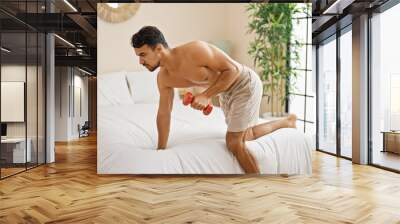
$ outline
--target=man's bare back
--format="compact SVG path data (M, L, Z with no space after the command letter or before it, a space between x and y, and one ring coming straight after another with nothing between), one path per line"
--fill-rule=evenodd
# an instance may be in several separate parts
M164 63L166 64L160 66L159 79L162 85L167 87L180 88L194 87L198 86L207 88L217 80L222 71L223 67L219 67L210 63L208 63L203 60L199 60L204 54L216 59L213 60L223 60L227 67L231 66L236 67L239 71L240 65L219 49L212 45L202 41L193 41L170 50L170 59Z

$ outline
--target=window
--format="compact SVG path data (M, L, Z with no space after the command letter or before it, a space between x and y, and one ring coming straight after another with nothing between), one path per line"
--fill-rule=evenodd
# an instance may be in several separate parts
M0 114L7 115L2 117L0 122L6 129L0 147L0 178L4 178L37 166L41 164L45 163L45 60L46 56L45 47L45 34L31 27L3 12L0 12L0 16L4 21L0 25L0 45L1 49L0 66L0 83L1 95ZM37 13L42 10L41 5L44 5L44 1L24 2L20 1L18 5L22 13ZM4 6L9 4L16 5L12 2L2 2L0 6ZM20 99L13 102L9 99Z
M323 43L320 44L317 51L318 55L317 57L318 69L318 119L319 117L318 126L318 149L331 153L336 154L337 143L336 132L337 134L336 115L336 91L337 74L336 67L336 36L334 35Z
M295 63L292 60L291 65L295 70L296 74L296 78L289 81L293 88L289 94L288 112L294 114L298 117L297 126L298 129L303 131L307 134L315 136L315 77L312 72L312 49L311 38L312 40L311 29L312 23L310 13L310 4L307 4L308 7L306 12L296 14L293 19L293 31L294 35L293 39L299 43L300 43L299 52L299 61Z
M342 156L350 158L352 157L352 38L351 25L342 31L340 38L340 146L340 151Z
M371 93L370 102L371 106L370 117L370 134L372 143L370 157L372 164L400 171L400 132L396 132L400 129L400 102L399 98L400 94L400 65L398 59L400 48L399 42L400 34L396 28L400 19L400 5L396 5L391 8L379 14L374 14L371 20L371 77L370 81Z

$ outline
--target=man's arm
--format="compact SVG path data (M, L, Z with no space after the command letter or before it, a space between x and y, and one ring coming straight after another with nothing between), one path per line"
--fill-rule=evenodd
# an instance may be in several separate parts
M239 69L229 57L225 53L213 46L203 42L197 41L195 45L196 49L194 54L192 55L194 60L199 63L199 66L203 66L219 72L218 77L215 82L208 87L205 91L195 97L195 99L192 105L193 108L201 110L208 104L208 100L213 96L225 91L230 87L239 75Z
M237 78L238 70L239 69L229 69L222 71L217 80L205 90L202 94L204 94L207 98L211 98L211 97L216 95L227 90Z
M172 112L174 93L173 88L165 86L163 83L163 78L161 73L159 73L157 79L158 86L160 95L159 106L157 116L158 143L158 145L157 149L165 149L167 145L170 128L171 110Z

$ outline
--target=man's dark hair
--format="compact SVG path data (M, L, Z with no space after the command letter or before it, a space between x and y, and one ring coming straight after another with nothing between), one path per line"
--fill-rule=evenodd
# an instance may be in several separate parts
M161 44L166 48L168 48L168 45L162 33L157 27L153 26L143 26L145 27L141 28L138 32L133 35L131 39L131 43L134 48L139 48L146 44L151 47L154 48L157 44Z

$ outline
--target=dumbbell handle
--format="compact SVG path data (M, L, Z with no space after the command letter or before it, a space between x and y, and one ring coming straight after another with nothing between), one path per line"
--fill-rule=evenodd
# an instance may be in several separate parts
M192 93L188 92L183 96L183 103L184 105L188 105L192 103L194 99L194 97ZM214 107L210 104L208 104L203 110L203 114L205 115L209 115L211 112L213 108Z

